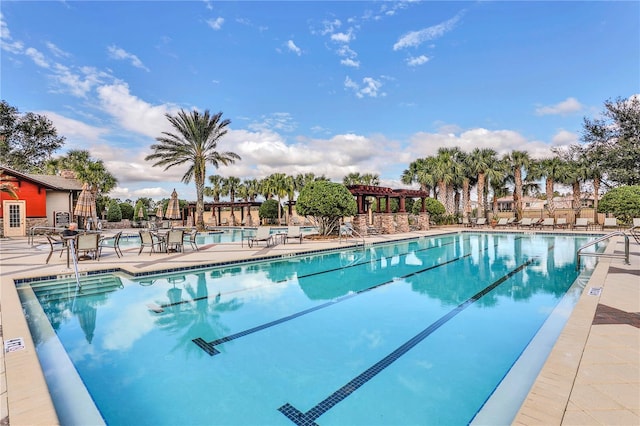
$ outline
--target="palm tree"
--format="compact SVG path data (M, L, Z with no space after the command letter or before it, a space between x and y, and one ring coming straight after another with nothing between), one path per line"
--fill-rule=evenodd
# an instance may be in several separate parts
M523 198L523 172L527 171L531 162L531 159L528 153L529 152L513 150L510 154L505 155L504 160L510 165L511 171L514 181L514 192L513 190L514 205L516 216L516 220L520 220L523 215L522 196Z
M455 180L460 174L460 166L456 161L456 156L459 151L459 148L440 148L435 160L433 174L436 180L439 189L438 198L444 204L447 215L453 215L455 211L454 199L452 194Z
M216 168L233 163L241 157L233 152L220 152L216 150L219 141L227 132L230 120L222 118L222 112L213 115L207 110L202 114L195 109L189 113L182 110L175 116L166 113L167 118L177 133L162 132L163 135L155 139L160 143L150 146L154 153L145 157L145 161L156 160L153 166L165 166L165 170L175 166L189 165L181 181L188 184L193 178L195 183L197 196L196 207L196 226L200 229L204 228L203 212L204 208L204 190L206 174L206 165L211 164Z
M213 198L214 203L219 203L222 190L222 184L224 180L223 176L217 175L212 175L208 177L211 186L204 187L204 195Z
M554 200L554 185L556 181L561 182L566 179L568 173L566 162L562 160L559 156L554 156L556 157L547 158L535 163L535 167L530 167L528 178L535 179L545 178L545 185L546 207L549 217L554 217L556 208Z
M236 224L234 212L234 208L233 204L235 201L235 196L240 186L241 180L237 177L231 176L223 180L221 187L223 194L229 194L231 205L230 210L231 208L230 216L232 226Z
M3 192L9 194L12 198L17 199L18 197L16 190L17 190L15 186L4 178L4 175L0 174L0 192Z
M469 168L477 177L477 200L478 204L477 213L478 217L486 217L487 206L486 204L485 189L487 187L486 176L487 172L493 169L495 165L497 152L492 149L485 149L475 148L471 153L468 160Z
M266 185L269 189L270 193L275 195L278 199L278 225L281 221L281 199L289 194L290 189L293 185L293 179L287 179L287 175L283 173L274 173L268 177Z

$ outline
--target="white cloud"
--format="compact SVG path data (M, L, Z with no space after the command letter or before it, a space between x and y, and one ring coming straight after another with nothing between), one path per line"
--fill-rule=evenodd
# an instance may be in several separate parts
M570 97L565 100L554 105L540 107L536 108L536 115L565 115L577 112L583 109L582 104L573 97Z
M59 135L63 135L68 139L78 141L78 149L86 149L87 142L96 142L109 133L108 129L100 127L92 126L81 121L75 120L61 115L55 112L49 111L42 111L37 113L43 115L44 115L51 120ZM84 148L82 147L84 143Z
M351 79L347 76L344 83L345 88L350 90L354 92L358 98L371 97L386 96L386 93L380 91L382 86L382 82L371 77L367 77L363 78L361 85Z
M32 59L35 64L43 68L49 68L50 66L48 62L46 60L43 54L36 49L30 47L25 50L25 55Z
M66 58L71 56L70 53L64 51L58 47L54 44L54 43L46 41L45 44L49 50L54 56L59 57Z
M551 143L554 147L559 146L568 146L576 144L579 142L579 135L575 133L564 130L560 130L551 138Z
M124 50L124 49L112 45L107 48L108 53L110 58L118 60L129 60L134 67L142 69L146 71L150 71L142 62L137 56Z
M288 40L286 44L288 50L300 56L302 53L301 49L297 46L296 45L293 40Z
M344 43L350 43L354 38L353 33L350 29L350 31L346 33L340 32L342 33L335 33L330 36L331 40L335 42Z
M58 86L57 90L71 94L77 97L85 98L90 91L96 86L101 83L106 79L111 78L108 74L99 71L91 67L83 67L78 70L73 70L61 64L57 63L52 67L54 73L52 79Z
M218 18L206 20L206 22L212 29L216 30L220 30L225 20L221 17L216 17Z
M428 62L429 58L425 55L421 55L417 57L410 57L406 59L407 65L412 66L416 66L421 65L427 62Z
M464 14L464 10L452 18L444 22L421 30L409 32L401 37L393 46L393 50L400 50L409 47L416 47L423 43L440 37L452 30Z
M346 66L355 68L359 68L361 62L348 58L340 61L341 64Z
M1 42L0 45L2 49L8 52L16 54L22 53L24 47L22 42L18 41L13 41L10 31L4 19L4 16L0 12L0 38Z

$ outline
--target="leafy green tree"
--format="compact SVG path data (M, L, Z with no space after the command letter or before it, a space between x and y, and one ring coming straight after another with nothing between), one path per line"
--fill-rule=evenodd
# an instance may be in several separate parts
M334 232L339 226L341 219L346 216L354 216L357 212L357 205L353 196L343 184L326 181L315 181L307 184L301 191L298 198L296 206L299 215L312 217L321 235L328 235Z
M22 172L41 172L46 161L51 159L52 154L64 145L65 138L58 135L53 123L45 116L32 113L20 114L17 108L10 105L3 99L0 103L0 163Z
M624 186L615 188L606 193L601 199L597 210L602 213L610 213L619 220L625 223L630 224L633 218L640 218L640 185L635 185L631 186Z
M69 150L66 155L47 161L44 166L45 172L49 174L58 174L63 170L71 170L76 174L76 178L81 182L89 184L92 192L95 194L102 193L107 193L117 185L117 180L106 168L102 160L92 158L88 150Z
M126 202L123 202L118 204L120 208L121 214L121 219L135 220L137 221L139 220L137 216L136 216L134 212L134 208L130 203ZM135 211L137 214L137 209Z
M585 117L583 125L582 140L587 146L587 151L598 160L605 178L604 182L609 186L618 185L640 185L640 96L635 95L627 99L619 97L615 100L607 100L604 104L605 109L602 113L600 118L591 120Z
M268 199L261 204L259 208L259 216L261 219L276 220L279 216L278 210L280 206L278 202L274 199Z
M433 198L425 198L425 210L436 223L440 223L443 219L446 212L444 205L439 201ZM416 202L413 206L412 213L417 215L420 211L421 206L421 202Z
M122 220L122 211L120 205L116 199L111 199L108 206L107 217L107 221L112 222L118 222Z
M204 192L206 173L206 164L212 164L216 169L221 165L229 165L242 158L234 152L217 152L218 141L226 134L230 120L226 119L222 120L222 112L212 115L207 109L203 114L195 110L188 113L182 110L175 116L166 113L167 118L177 133L163 132L163 136L156 138L158 143L150 146L154 153L145 157L146 161L155 161L154 166L165 166L165 170L175 166L189 165L181 180L185 183L189 183L193 179L195 183L197 199L196 204L196 226L200 229L204 229Z

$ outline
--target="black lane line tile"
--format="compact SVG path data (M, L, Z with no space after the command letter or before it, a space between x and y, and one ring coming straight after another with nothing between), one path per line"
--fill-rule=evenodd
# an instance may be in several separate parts
M510 278L527 267L537 259L533 258L527 261L474 295L440 318L378 362L369 368L305 413L297 409L288 403L277 409L298 426L307 425L316 425L315 420L327 411L340 402L419 343L451 319L485 295Z
M257 326L243 331L208 342L199 337L192 340L196 345L202 348L205 352L211 356L221 353L214 346L228 342L282 323L341 302L377 288L396 282L396 280L390 280L337 298L330 301L276 320L266 323ZM472 254L468 254L415 272L399 278L401 279L449 264L470 256Z

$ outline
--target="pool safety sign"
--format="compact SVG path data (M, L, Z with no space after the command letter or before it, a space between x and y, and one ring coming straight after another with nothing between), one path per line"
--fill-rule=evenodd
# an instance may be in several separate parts
M7 340L4 343L5 353L9 352L13 352L25 349L24 341L22 337L18 337L20 338L15 338Z

